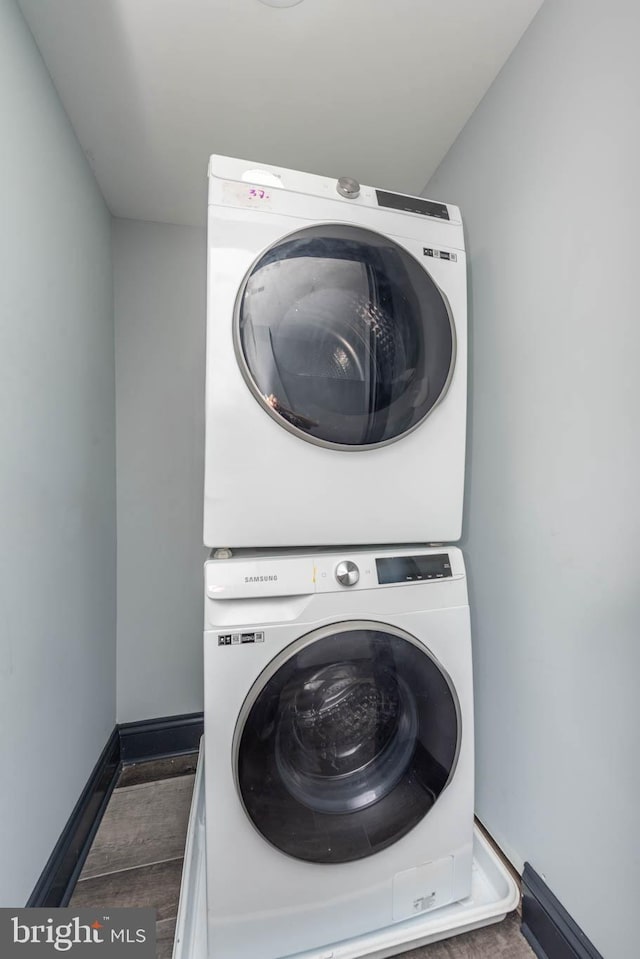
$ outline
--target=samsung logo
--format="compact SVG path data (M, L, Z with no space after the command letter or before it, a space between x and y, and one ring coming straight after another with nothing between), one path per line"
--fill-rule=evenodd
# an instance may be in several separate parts
M266 576L245 576L244 580L246 584L247 583L268 582L278 581L278 575L268 575Z

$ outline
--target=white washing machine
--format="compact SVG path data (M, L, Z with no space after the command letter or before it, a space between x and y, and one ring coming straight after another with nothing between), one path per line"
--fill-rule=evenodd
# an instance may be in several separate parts
M290 554L255 551L205 563L205 736L207 899L209 959L279 959L307 954L333 957L332 944L380 932L389 956L389 929L400 944L411 937L406 924L470 894L473 845L473 723L471 645L465 569L459 549L415 547L339 553L320 550Z
M457 206L391 193L365 186L214 155L209 166L206 440L204 543L210 546L287 546L458 540L461 532L466 418L466 268L462 223Z

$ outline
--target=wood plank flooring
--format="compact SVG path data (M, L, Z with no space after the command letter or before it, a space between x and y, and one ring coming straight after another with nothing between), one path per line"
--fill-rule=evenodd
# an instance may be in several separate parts
M125 766L112 796L73 894L71 904L75 906L150 906L157 910L157 959L171 959L172 954L188 818L197 754ZM515 911L500 923L405 953L397 959L536 959L520 932L520 915Z
M85 864L82 875L83 880L118 871L165 861L181 859L183 855L194 776L189 775L153 782L147 782L115 789Z
M194 775L197 767L198 753L191 753L186 755L140 763L127 765L123 769L118 782L118 788L132 786L150 782L189 775Z
M171 959L175 929L187 826L197 754L125 766L121 774L97 833L71 900L73 906L150 906L157 910L156 938L158 959Z
M74 892L71 902L72 906L83 907L102 905L113 907L139 907L148 906L156 908L158 921L173 919L177 916L177 910L182 869L182 858L128 869L123 869L94 878L79 881Z

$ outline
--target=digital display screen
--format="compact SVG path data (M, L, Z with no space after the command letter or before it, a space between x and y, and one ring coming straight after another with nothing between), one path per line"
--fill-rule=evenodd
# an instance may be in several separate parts
M376 190L376 195L379 206L398 210L413 213L435 217L442 219L450 220L446 204L436 202L420 198L418 198Z
M379 584L414 582L444 578L452 576L449 554L432 554L427 555L388 557L376 559L376 567Z

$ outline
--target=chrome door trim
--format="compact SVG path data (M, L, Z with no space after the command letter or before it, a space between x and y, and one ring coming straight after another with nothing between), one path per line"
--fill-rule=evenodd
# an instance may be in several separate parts
M360 629L366 629L390 634L408 642L429 658L444 678L452 697L456 713L457 729L456 749L449 776L433 805L435 806L453 779L458 765L463 732L461 709L456 689L447 671L431 652L426 645L411 634L401 628L384 622L369 620L350 620L321 626L295 639L278 653L267 665L252 684L241 706L235 725L231 751L232 776L236 793L247 819L255 831L264 841L284 855L300 860L276 846L260 831L246 808L240 787L238 772L240 744L247 719L258 698L270 680L286 662L303 650L329 636ZM318 862L312 864L320 866L334 864Z
M261 408L280 426L299 438L313 445L332 450L351 452L359 452L380 449L401 440L420 427L444 399L449 389L456 365L457 355L457 334L449 299L423 263L402 245L398 244L405 253L412 258L427 275L442 298L450 324L452 342L450 367L444 385L436 401L426 414L413 426L396 436L377 443L358 445L332 443L310 435L289 422L272 409L259 390L246 361L240 339L240 309L245 290L256 265L266 254L291 237L313 227L347 226L374 234L384 240L396 242L395 237L358 224L335 221L318 221L283 235L263 249L252 262L243 279L235 299L232 321L232 333L235 356L244 381Z

